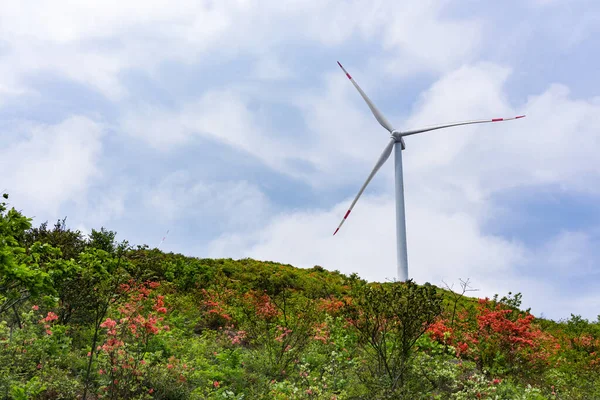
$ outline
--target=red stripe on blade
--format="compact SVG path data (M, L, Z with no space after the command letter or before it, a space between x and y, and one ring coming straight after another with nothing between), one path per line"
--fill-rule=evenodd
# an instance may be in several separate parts
M351 211L352 210L348 210L344 217L344 219L346 219L350 213Z
M346 76L350 79L352 79L352 77L350 75L344 68L338 60L337 62L340 67L345 72Z
M333 235L335 235L339 230L339 228L337 228L334 233Z
M517 116L516 119L524 118L526 116L524 115L520 115L522 116Z
M492 119L492 122L496 122L503 121L503 118L495 118L497 119Z

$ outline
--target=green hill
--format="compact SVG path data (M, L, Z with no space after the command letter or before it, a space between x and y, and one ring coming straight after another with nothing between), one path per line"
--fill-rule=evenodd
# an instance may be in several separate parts
M316 266L308 269L249 259L199 259L115 241L115 233L101 228L87 236L67 228L64 221L32 228L27 218L4 203L0 204L0 397L10 399L144 399L389 399L400 398L477 399L600 399L600 324L574 316L567 321L542 320L520 309L520 294L478 300L465 292L406 282L368 283L355 275L348 276Z

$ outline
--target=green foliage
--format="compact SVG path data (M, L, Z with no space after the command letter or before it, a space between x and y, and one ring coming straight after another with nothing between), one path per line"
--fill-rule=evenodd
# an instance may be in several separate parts
M364 285L359 287L353 298L353 302L348 308L348 315L358 334L360 343L367 344L364 350L365 362L359 370L360 379L372 390L388 398L399 396L407 381L415 344L442 311L442 298L432 286L420 286L410 281L386 284Z
M36 376L30 379L30 380L23 384L12 384L10 388L10 395L13 399L18 400L26 400L37 396L46 390L46 386L40 383L40 379Z
M9 210L5 201L0 203L0 316L12 309L18 319L16 308L31 296L37 296L43 293L54 294L52 283L45 262L58 254L55 249L48 245L41 245L38 241L27 248L20 245L19 241L30 226L30 220L13 208ZM5 194L4 199L9 198Z
M48 230L48 223L44 222L40 226L29 229L22 235L21 243L23 247L27 248L37 242L49 245L60 250L63 259L67 260L76 259L83 250L86 244L83 234L79 231L71 231L66 224L66 217L62 220L58 220L54 225L52 230Z

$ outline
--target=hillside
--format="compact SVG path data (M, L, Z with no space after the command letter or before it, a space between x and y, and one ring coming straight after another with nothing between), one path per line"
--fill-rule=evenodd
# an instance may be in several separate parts
M330 399L417 398L460 399L600 399L600 321L590 322L577 316L558 322L539 319L520 309L520 294L491 299L477 299L428 284L402 283L368 283L354 275L348 276L316 266L308 269L249 259L199 259L115 241L116 234L103 228L87 236L69 229L63 221L32 228L30 220L4 203L0 204L0 397L8 399Z

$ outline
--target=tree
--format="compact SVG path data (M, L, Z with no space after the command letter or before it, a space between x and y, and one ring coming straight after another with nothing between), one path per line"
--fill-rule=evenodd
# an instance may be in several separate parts
M27 248L23 247L19 242L23 237L25 233L31 226L31 220L13 208L8 210L6 201L2 201L0 205L0 315L9 310L13 311L16 319L19 324L17 306L32 296L36 296L42 293L54 294L51 276L55 267L61 268L61 263L58 259L60 251L47 244L36 242ZM3 194L4 200L8 200L8 194Z
M84 384L84 390L83 399L85 400L87 395L93 359L97 351L97 346L102 323L105 319L111 305L117 301L120 295L119 286L129 277L124 266L125 261L123 256L126 250L126 244L116 246L116 254L112 255L102 249L90 248L80 255L80 260L82 272L79 280L84 289L77 303L82 306L89 317L93 330L93 334Z
M27 248L34 244L32 243L39 242L43 244L48 244L60 250L63 259L68 260L72 259L76 260L81 252L85 249L86 243L84 236L80 231L73 231L67 228L66 217L56 222L52 229L48 229L48 222L44 222L38 227L31 228L26 231L21 241L22 246Z
M415 343L421 337L442 311L442 298L432 285L419 286L410 280L405 282L365 285L359 286L354 296L354 303L348 305L350 321L358 333L360 342L364 347L365 361L364 368L360 373L360 377L371 390L386 398L393 398L401 395L401 391L406 382Z

